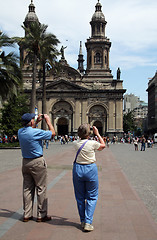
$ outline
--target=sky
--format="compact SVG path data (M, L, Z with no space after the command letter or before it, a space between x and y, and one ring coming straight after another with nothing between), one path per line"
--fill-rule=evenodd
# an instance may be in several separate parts
M123 80L123 86L127 94L134 94L139 97L142 101L148 102L148 95L146 89L147 89L149 80L154 76L157 70L157 4L157 0L100 0L102 7L102 11L107 22L106 29L106 37L109 38L112 44L110 51L110 68L115 79L118 66L121 70L121 80ZM77 61L79 52L80 41L82 41L85 67L86 69L86 56L87 58L85 43L91 35L91 29L90 22L95 10L95 6L98 0L60 0L56 1L52 0L33 0L36 13L40 22L48 25L47 32L53 33L61 42L57 49L60 50L61 46L67 47L65 50L65 57L69 65L77 69L78 65ZM20 37L24 37L24 31L21 26L28 12L28 7L32 0L0 0L0 30L12 37L16 36ZM19 53L18 48L14 50Z

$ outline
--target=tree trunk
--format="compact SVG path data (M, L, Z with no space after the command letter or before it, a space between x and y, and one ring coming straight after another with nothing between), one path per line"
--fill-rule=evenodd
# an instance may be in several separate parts
M38 56L34 55L33 71L32 86L31 96L30 109L30 113L35 113L36 101L36 79L37 65L37 57Z
M45 66L45 62L43 65L43 87L42 91L43 89L42 94L42 113L45 114L47 113L46 104L46 81ZM44 119L42 122L42 129L46 130L46 123Z

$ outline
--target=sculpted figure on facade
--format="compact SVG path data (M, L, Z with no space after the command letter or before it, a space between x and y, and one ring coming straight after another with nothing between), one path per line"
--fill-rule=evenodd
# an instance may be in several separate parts
M66 46L67 47L62 46L60 50L61 52L62 57L60 58L65 59L64 52L64 50L68 47Z
M121 72L119 67L118 66L117 73L117 78L119 81L121 73Z

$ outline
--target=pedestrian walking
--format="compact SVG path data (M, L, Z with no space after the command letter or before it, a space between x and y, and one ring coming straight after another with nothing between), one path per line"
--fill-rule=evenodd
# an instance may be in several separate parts
M75 196L76 200L81 223L81 226L84 231L91 231L95 229L92 224L93 216L95 209L98 197L98 172L97 168L95 155L95 151L99 150L103 150L105 148L105 144L102 137L101 137L97 128L93 125L93 132L98 138L99 142L94 140L89 140L90 132L90 124L82 124L78 129L78 133L79 139L76 141L74 141L74 147L76 151L76 155L75 160L73 166L73 181Z
M46 140L46 149L48 149L49 144L49 140Z
M136 151L138 151L138 140L136 136L134 140L133 139L135 150Z
M141 139L141 151L145 151L145 146L146 140L144 136L144 134Z
M18 138L20 143L23 160L22 168L23 180L23 206L24 212L23 217L23 221L26 222L33 219L33 209L35 190L37 195L37 222L43 222L51 220L51 217L47 215L47 199L46 195L47 189L47 166L45 160L43 156L43 147L42 140L50 140L53 135L54 137L55 132L48 115L44 113L44 119L49 129L49 131L42 130L35 127L39 122L43 120L41 113L35 122L35 113L25 113L22 117L23 124L23 128L18 130Z
M108 149L109 148L110 140L110 139L107 135L106 141Z

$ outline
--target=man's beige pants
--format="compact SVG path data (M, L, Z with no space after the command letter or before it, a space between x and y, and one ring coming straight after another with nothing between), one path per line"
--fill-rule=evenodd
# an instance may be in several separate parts
M36 189L37 201L37 218L42 218L46 216L47 214L47 200L46 196L47 188L47 167L45 161L43 157L39 157L41 158L29 159L23 158L22 175L23 173L23 199L24 217L27 218L33 216L33 208L35 191Z

